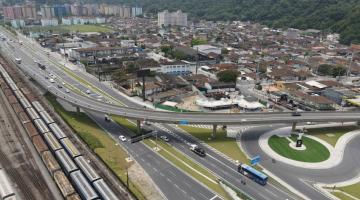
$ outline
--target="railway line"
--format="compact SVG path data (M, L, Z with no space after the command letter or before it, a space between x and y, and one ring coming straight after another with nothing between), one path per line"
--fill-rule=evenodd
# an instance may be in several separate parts
M80 196L84 199L109 199L114 200L119 199L108 185L97 173L71 141L67 138L66 134L62 131L50 114L42 107L41 103L19 88L15 82L16 76L14 80L0 64L0 71L3 78L18 101L20 108L16 108L19 110L23 109L29 118L24 117L23 123L30 127L32 133L29 134L36 148L41 155L48 151L52 152L56 156L54 156L66 175L67 175ZM72 194L66 194L62 191L65 198L70 199L79 199L77 198L71 198ZM55 177L56 171L49 171ZM34 124L36 126L31 126L30 124ZM51 170L57 170L56 168ZM49 165L47 165L49 170ZM46 146L47 143L48 149Z

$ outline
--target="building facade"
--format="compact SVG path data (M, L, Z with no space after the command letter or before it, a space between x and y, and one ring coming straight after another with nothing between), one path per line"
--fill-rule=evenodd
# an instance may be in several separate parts
M168 12L168 10L165 10L165 11L158 13L158 26L167 26L171 25L172 26L187 26L187 13L183 13L183 12L179 10L176 12Z

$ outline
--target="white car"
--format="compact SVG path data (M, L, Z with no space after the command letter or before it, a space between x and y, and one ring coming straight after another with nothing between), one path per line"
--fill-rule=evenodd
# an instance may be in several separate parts
M91 91L90 90L86 90L87 95L88 94L91 94Z
M70 90L69 89L65 89L66 94L67 93L70 93Z
M121 135L119 137L119 141L120 139L123 143L124 142L127 140L125 136Z
M52 83L56 83L55 82L53 78L51 78L48 80Z

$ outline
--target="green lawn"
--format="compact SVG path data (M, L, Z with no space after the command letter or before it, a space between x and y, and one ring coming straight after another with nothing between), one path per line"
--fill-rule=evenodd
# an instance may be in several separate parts
M57 25L59 26L36 27L32 27L26 28L23 30L29 31L40 32L44 32L51 31L54 33L59 33L78 32L109 32L114 31L111 29L103 26L97 25Z
M340 190L353 196L357 198L360 198L360 183L357 183L355 184L343 187L337 187L336 190Z
M218 130L215 138L210 140L208 139L211 138L212 129L201 128L189 126L178 126L195 137L203 141L207 144L228 156L233 159L236 160L240 161L240 162L249 164L249 161L245 155L241 150L238 145L235 139L226 137L226 131L222 130Z
M226 199L231 199L223 189L218 182L218 179L211 173L207 170L201 166L194 162L186 156L162 140L158 140L157 144L160 149L158 153L171 163L179 168L188 174L220 195ZM152 148L156 147L156 142L150 139L143 140L146 145Z
M303 143L306 147L306 150L301 151L292 149L289 145L290 142L284 137L279 137L275 135L271 136L268 142L269 146L276 152L281 155L287 158L299 161L308 162L320 162L325 160L329 158L330 154L330 153L327 148L318 142L305 136L303 138ZM296 141L297 136L292 134L291 139L294 141Z
M333 191L335 192L331 192L331 194L342 200L356 200L352 198L340 192Z
M348 132L358 129L358 127L354 126L344 126L342 127L331 127L323 128L307 129L306 135L307 134L312 135L317 137L327 142L333 146L335 146L336 143L341 136Z
M135 134L133 135L137 134L138 130L136 125L127 119L123 117L114 115L111 115L111 117L115 122L124 127L128 129L132 132Z
M126 182L126 168L129 167L125 159L128 157L127 153L109 136L90 118L84 113L71 112L67 111L59 104L54 96L48 93L45 96L52 105L57 113L61 116L74 131L75 133L79 135L100 158L105 162L108 167L112 169L115 174L124 182ZM130 181L129 187L132 192L136 195L138 199L146 199L143 195L134 184Z

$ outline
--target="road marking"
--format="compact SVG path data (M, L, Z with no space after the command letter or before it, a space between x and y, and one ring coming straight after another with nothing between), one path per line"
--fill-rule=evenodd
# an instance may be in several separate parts
M276 197L280 197L268 189L264 189L271 194Z
M208 200L213 200L219 196L216 195L210 199Z

